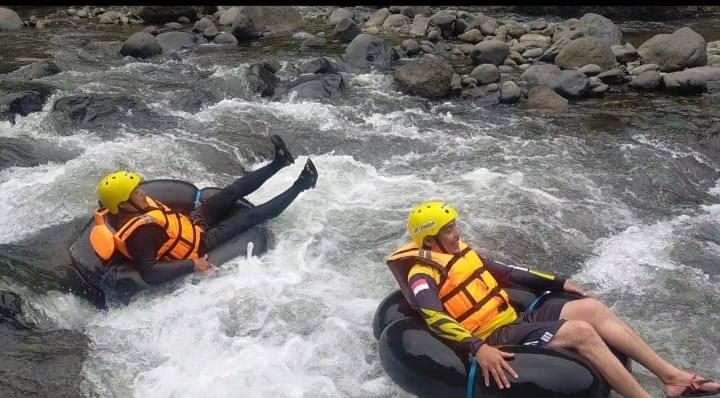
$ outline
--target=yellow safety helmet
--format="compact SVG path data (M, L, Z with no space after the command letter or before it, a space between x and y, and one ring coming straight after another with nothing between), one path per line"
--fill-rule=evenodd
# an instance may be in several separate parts
M101 205L109 210L111 214L118 214L118 204L128 200L133 190L141 183L142 179L138 174L129 171L121 170L107 175L100 181L97 190L98 198Z
M457 217L457 213L455 209L445 202L437 201L428 201L417 206L410 212L407 223L408 232L412 240L422 247L424 238L428 236L435 236L446 225Z

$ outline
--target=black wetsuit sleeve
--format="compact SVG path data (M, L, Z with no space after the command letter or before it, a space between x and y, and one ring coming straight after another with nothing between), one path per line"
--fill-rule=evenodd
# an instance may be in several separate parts
M564 283L566 279L557 277L552 274L527 269L515 266L509 266L493 260L482 258L483 263L488 270L502 287L517 287L531 289L532 291L539 292L548 290L553 291L562 291Z
M156 262L155 258L158 251L167 240L167 235L163 228L154 224L149 224L137 228L126 241L126 245L128 252L133 258L135 267L145 281L150 284L158 284L172 280L180 276L194 272L194 263L192 260L170 261L164 261Z
M445 312L441 301L439 297L437 285L430 275L420 273L410 277L409 284L414 296L416 306L431 331L440 337L454 344L459 344L462 350L474 355L484 342L481 339L473 335L467 329Z

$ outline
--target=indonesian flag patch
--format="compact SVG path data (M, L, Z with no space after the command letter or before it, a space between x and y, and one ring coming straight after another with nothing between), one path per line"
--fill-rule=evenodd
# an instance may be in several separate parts
M419 279L412 284L411 287L414 295L417 296L420 291L424 290L429 289L429 286L427 282L423 279Z

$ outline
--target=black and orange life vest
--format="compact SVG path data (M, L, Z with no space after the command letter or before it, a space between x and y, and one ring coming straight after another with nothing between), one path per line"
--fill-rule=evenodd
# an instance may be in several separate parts
M160 202L147 197L149 208L145 213L129 220L117 230L113 228L108 219L109 213L107 209L101 208L95 212L95 225L91 231L90 236L91 245L98 256L105 261L110 259L116 250L129 259L134 260L127 250L126 241L138 227L149 224L156 224L163 228L169 239L161 246L156 255L156 260L176 260L195 259L199 257L198 253L202 228L196 225L186 216L173 210Z
M508 293L500 287L495 279L485 267L480 257L468 246L460 241L460 252L455 255L427 250L412 242L400 248L387 259L387 263L398 283L407 301L412 304L414 300L407 279L410 269L417 263L429 265L438 270L442 276L438 285L440 298L447 313L460 323L468 330L472 332L481 327L488 324L501 317L506 318L509 323L517 318L514 308L509 303Z

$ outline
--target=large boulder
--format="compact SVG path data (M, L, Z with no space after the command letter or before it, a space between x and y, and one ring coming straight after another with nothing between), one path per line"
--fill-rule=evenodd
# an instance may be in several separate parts
M6 77L12 80L31 80L51 76L60 73L60 69L54 62L45 60L46 61L38 61L20 68L7 74Z
M297 68L301 73L314 74L334 73L338 72L339 68L328 59L324 57L320 57L304 63Z
M203 17L194 24L193 28L193 32L197 33L201 33L205 32L208 28L213 27L214 27L214 25L213 21L205 17Z
M595 37L605 42L610 46L621 43L622 33L620 29L610 20L601 15L592 13L589 13L582 16L579 21L579 24L585 28L588 36Z
M568 100L558 94L550 88L546 86L537 86L530 89L528 93L528 105L534 108L541 109L553 112L560 113L567 111L568 107Z
M0 31L11 30L17 30L23 28L24 24L16 12L10 9L0 7Z
M492 39L494 40L484 41L477 44L476 43L474 51L470 54L473 64L477 65L490 63L497 66L502 64L509 53L509 46L503 41Z
M390 12L387 8L383 8L376 11L369 19L365 24L365 26L370 27L376 26L377 27L382 26L386 18L390 16Z
M125 41L121 47L120 52L121 56L130 56L138 58L147 58L161 54L163 50L155 37L149 33L141 32L136 32L127 39Z
M538 64L534 65L531 65L520 77L527 82L531 86L548 86L552 87L562 72L558 66L551 64Z
M64 163L78 156L79 151L73 151L59 148L56 143L37 140L24 137L20 139L12 137L0 137L0 170L10 167L32 167L51 162Z
M41 111L44 104L47 98L45 94L34 90L29 90L7 95L0 97L0 119L4 119L9 120L14 123L15 119L15 115L26 116L31 113Z
M360 26L351 18L344 18L337 23L335 28L333 32L333 38L339 40L340 42L347 43L351 42L355 37L362 33Z
M171 22L176 22L181 17L185 17L192 21L197 20L197 13L203 13L205 7L199 6L139 6L137 7L133 7L133 13L149 24L163 24Z
M556 64L563 69L569 69L578 68L590 64L594 64L600 66L603 71L610 69L616 66L616 59L609 45L604 41L594 37L581 37L570 42L561 49L555 60Z
M234 22L238 15L240 11L240 7L234 6L236 7L231 7L223 12L220 17L218 21L219 24L225 26L231 26Z
M715 81L720 81L720 68L709 66L703 66L672 73L668 73L662 76L665 89L674 93L681 94L692 94L707 91L708 82Z
M367 34L360 34L353 39L351 43L347 46L345 51L344 60L350 65L365 71L369 70L372 67L385 68L390 67L393 63L399 59L399 54L382 39L373 35Z
M481 64L476 67L471 71L470 76L476 79L477 83L480 85L485 85L496 82L500 81L500 73L497 66L493 64Z
M332 73L318 75L309 75L303 76L291 82L285 87L279 93L276 97L287 95L294 95L298 98L307 99L333 99L341 96L344 88L344 80L340 74Z
M639 57L637 51L631 43L627 43L624 45L619 45L619 44L611 46L611 50L616 58L617 62L622 63L626 63L634 61Z
M406 94L419 96L432 99L448 97L452 91L451 83L455 73L450 65L446 62L438 58L430 56L426 56L418 60L411 61L395 70L394 78L402 92Z
M565 70L560 74L552 87L557 93L567 98L573 98L585 96L590 88L589 78L583 73L579 71L569 70Z
M116 126L122 123L127 123L128 114L132 114L135 117L142 119L147 115L151 114L150 110L137 99L133 97L117 95L95 94L86 94L88 95L71 96L58 99L53 106L53 113L59 114L73 125L78 126L90 125L95 126Z
M342 20L346 18L353 19L354 13L351 9L345 8L336 8L331 14L328 18L327 21L328 24L334 26L338 24Z
M263 97L271 96L275 94L275 90L280 82L280 81L275 75L275 70L269 65L265 64L255 63L250 66L247 73L246 78L251 91L258 93Z
M676 71L692 67L705 65L707 60L706 45L703 37L688 27L684 27L671 34L659 34L649 39L640 46L637 51L643 64L653 63L659 65L662 71L669 72Z
M229 31L239 40L245 40L255 38L260 36L267 32L271 32L275 34L284 34L304 26L306 22L302 16L295 7L289 6L243 6L238 9L236 17Z
M429 17L417 17L414 21L410 29L410 35L418 37L423 37L426 35L429 23Z
M163 53L167 54L186 48L191 48L198 45L198 37L190 33L174 31L172 32L167 32L159 34L155 38L162 49Z

